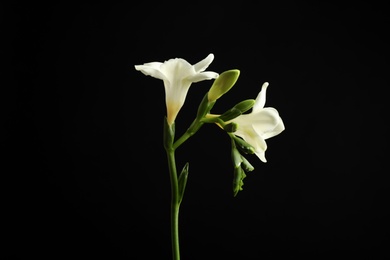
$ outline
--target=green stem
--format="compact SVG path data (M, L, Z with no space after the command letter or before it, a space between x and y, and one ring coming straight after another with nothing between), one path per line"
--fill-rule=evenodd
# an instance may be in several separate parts
M204 124L197 117L185 133L174 143L174 138L175 134L174 125L168 125L165 120L164 137L164 145L167 155L171 186L171 236L172 250L173 260L180 260L179 233L179 209L183 194L179 194L179 186L177 170L176 165L175 154L175 150L189 138L199 130L199 128Z
M182 144L189 138L195 134L200 128L203 124L203 123L201 120L197 119L195 119L191 125L183 135L179 138L177 140L173 145L173 149L176 149Z
M175 158L175 150L170 143L166 149L167 156L168 162L168 166L170 175L171 187L171 238L172 248L173 260L180 260L179 234L179 208L180 204L179 199L179 189L177 172Z
M187 130L173 145L173 149L177 148L189 138L197 132L204 123L215 123L215 120L210 119L206 119L206 115L208 114L215 103L215 101L210 102L208 99L208 93L206 93L198 108L197 116L196 117Z
M176 149L177 148L189 138L195 133L193 133L188 131L184 133L173 145L173 149Z

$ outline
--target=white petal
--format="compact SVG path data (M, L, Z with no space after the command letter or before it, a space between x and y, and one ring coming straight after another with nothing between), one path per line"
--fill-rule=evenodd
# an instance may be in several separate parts
M146 66L151 67L157 69L161 68L159 67L164 63L158 62L148 62L150 63L145 63L141 65L137 65L134 67L142 66Z
M255 112L263 108L265 104L266 100L266 91L269 84L268 82L265 82L262 86L261 90L258 95L255 101L255 103L253 107L252 106L252 111Z
M248 125L244 127L241 126L243 125L239 125L237 130L234 134L241 137L242 138L251 145L256 149L254 150L262 150L266 148L266 144L264 140L255 130L251 125Z
M217 78L219 75L218 73L209 71L205 71L207 72L199 73L198 73L189 77L188 78L189 81L194 82L199 82L204 80L208 80Z
M265 152L267 148L267 145L263 137L257 133L256 132L251 126L248 126L248 127L244 129L238 130L235 132L236 135L241 137L242 138L248 143L253 146L255 150L255 154L258 156L261 161L266 162L265 156Z
M262 152L257 152L255 153L260 160L265 163L267 162L266 158L265 157L265 151L260 151Z
M280 117L279 114L276 109L269 107L263 109L256 113L252 113L248 115L250 121L254 128L255 128L256 132L262 135L265 133L273 131L280 121Z
M171 59L167 61L162 65L161 66L161 72L171 81L173 81L173 79L182 79L192 75L195 74L194 70L191 64L189 64L186 60L179 58L174 58L176 59Z
M160 69L161 63L156 62L154 63L149 63L149 65L136 65L135 68L136 70L140 71L145 75L154 77L158 79L165 80L166 78L166 76L162 73Z
M285 127L283 122L281 118L280 119L279 123L276 126L272 131L266 132L263 134L263 138L266 139L273 137L279 134L286 129L285 128Z
M176 118L179 112L185 101L186 97L187 94L191 84L191 82L186 81L182 81L180 86L176 85L175 87L172 87L169 82L165 82L166 102L168 123L170 124L175 121Z
M214 56L212 53L210 54L204 59L193 65L194 68L196 72L200 72L203 71L210 65L214 58Z
M238 123L239 129L246 129L250 127L254 129L258 135L262 135L266 132L272 131L276 127L279 122L279 115L275 108L266 108L254 113L244 114L232 120L233 122Z

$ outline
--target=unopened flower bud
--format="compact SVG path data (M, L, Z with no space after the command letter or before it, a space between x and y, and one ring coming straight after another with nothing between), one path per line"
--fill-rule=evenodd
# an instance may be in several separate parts
M224 130L227 132L232 133L236 131L238 127L239 126L235 123L234 122L230 123L224 126Z
M255 100L253 99L250 99L242 101L234 106L234 108L239 110L241 113L245 113L247 111L252 108L255 103Z
M247 154L254 154L255 152L255 148L251 145L242 139L242 138L235 136L233 137L237 147L242 151Z
M208 93L208 98L209 102L211 102L215 101L219 98L224 94L229 91L236 82L239 76L240 72L239 70L235 69L231 70L229 70L222 73L215 79Z

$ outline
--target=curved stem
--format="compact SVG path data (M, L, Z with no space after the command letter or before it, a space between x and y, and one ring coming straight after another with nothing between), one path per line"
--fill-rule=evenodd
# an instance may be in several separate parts
M201 120L197 119L195 119L191 125L183 135L179 138L177 140L173 145L173 149L175 149L179 147L182 144L189 138L195 134L200 128L203 124L203 123Z
M173 148L175 149L177 148L189 138L195 133L192 133L188 131L186 132L173 144Z

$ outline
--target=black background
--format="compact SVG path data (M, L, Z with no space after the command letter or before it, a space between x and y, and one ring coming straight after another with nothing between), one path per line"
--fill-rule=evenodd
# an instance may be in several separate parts
M241 73L236 85L217 102L212 112L221 113L243 99L255 98L263 82L269 81L266 106L277 108L287 128L283 133L268 140L267 164L252 156L247 157L256 169L245 178L244 190L234 197L232 191L233 170L230 158L230 141L219 128L207 124L176 152L179 167L190 161L190 175L180 214L180 235L182 259L284 259L289 256L304 259L327 259L337 257L360 259L384 259L388 255L389 230L388 123L387 105L389 84L388 10L383 6L360 2L349 5L314 3L267 2L249 6L243 2L219 4L197 2L176 4L126 1L111 3L96 1L83 4L55 3L3 4L1 14L3 47L1 51L3 64L1 94L1 147L3 236L6 240L3 259L74 259L170 259L170 185L162 139L162 126L165 110L163 82L134 70L134 65L180 57L193 64L213 53L216 57L207 70L221 72L230 69L239 69ZM178 134L182 133L193 119L198 104L213 81L202 81L191 86L187 99L176 121Z

